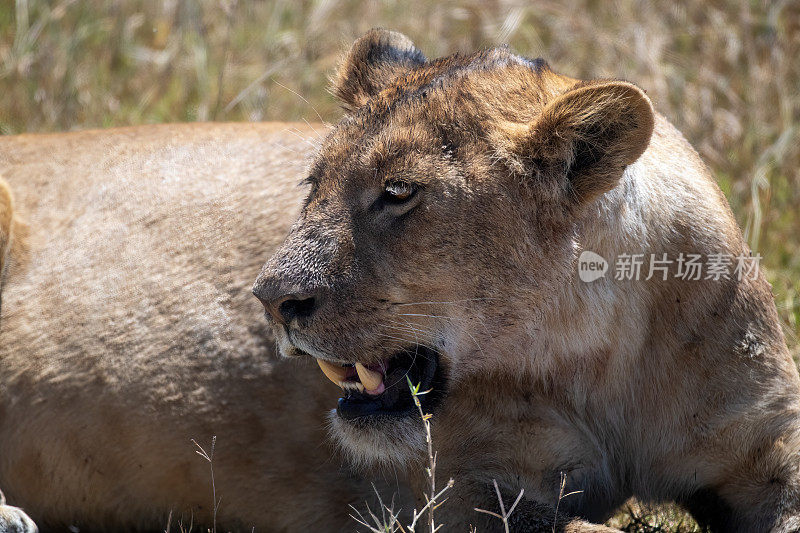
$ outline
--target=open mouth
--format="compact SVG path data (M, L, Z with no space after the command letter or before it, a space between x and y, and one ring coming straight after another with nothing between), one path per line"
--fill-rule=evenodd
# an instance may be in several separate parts
M332 381L343 389L344 395L338 402L337 413L342 419L349 420L378 415L385 415L402 417L417 412L408 384L409 379L414 386L419 385L419 391L430 391L419 396L423 409L427 414L444 395L444 377L437 352L424 346L412 346L379 363L367 365L360 363L341 365L318 359L317 361L324 374Z

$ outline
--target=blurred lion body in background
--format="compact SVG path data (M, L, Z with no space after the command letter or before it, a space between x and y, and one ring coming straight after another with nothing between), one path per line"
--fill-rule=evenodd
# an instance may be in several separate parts
M274 248L288 231L306 191L296 185L303 170L303 142L285 131L289 125L272 123L149 126L53 135L26 135L0 139L0 169L15 198L11 249L2 288L2 341L0 347L0 486L11 505L22 507L45 530L63 530L72 524L84 530L169 529L169 512L174 526L225 524L225 530L256 527L260 531L341 531L351 528L348 504L361 505L373 492L371 484L348 469L327 441L323 417L337 397L335 387L317 378L316 367L279 360L259 305L249 290L267 250ZM194 438L214 460L214 495L208 463L195 453ZM310 127L295 124L296 131L311 139L316 134ZM6 529L2 515L10 510L0 503L0 531L31 531ZM387 495L399 490L395 483L382 489ZM211 501L222 496L215 513ZM210 440L219 437L213 451Z

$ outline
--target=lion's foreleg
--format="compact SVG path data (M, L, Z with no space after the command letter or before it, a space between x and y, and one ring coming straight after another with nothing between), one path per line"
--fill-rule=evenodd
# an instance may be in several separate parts
M7 505L2 491L0 491L0 533L37 533L38 529L33 521L22 509L13 506Z

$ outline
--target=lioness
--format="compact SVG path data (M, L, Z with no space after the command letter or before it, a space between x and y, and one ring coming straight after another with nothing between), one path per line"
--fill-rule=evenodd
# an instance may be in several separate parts
M719 531L794 531L800 529L800 412L798 372L787 351L768 284L761 275L722 272L723 261L749 260L749 251L723 197L695 152L634 84L617 81L581 81L556 74L541 60L529 61L501 48L429 61L404 35L373 30L354 44L335 78L335 92L349 112L324 141L307 177L311 190L287 240L267 262L254 285L284 355L315 358L325 374L345 390L331 419L332 436L359 462L412 463L424 450L424 436L404 376L430 390L422 406L434 415L434 440L439 450L439 474L456 478L455 494L442 509L448 525L476 520L463 510L490 504L489 480L497 479L511 499L522 486L526 500L511 518L517 530L551 531L563 473L567 492L580 491L560 502L559 513L602 522L628 497L681 502L701 522ZM585 250L606 258L652 257L662 269L631 279L619 272L586 283L578 277L578 259ZM709 261L708 272L686 277L681 260L698 254ZM566 529L590 528L571 521Z
M613 81L579 82L501 49L429 61L403 35L376 29L355 42L336 76L335 91L348 113L326 137L308 173L304 161L322 128L291 125L184 125L0 138L0 170L10 187L0 187L0 241L4 270L0 327L0 485L11 504L0 507L0 531L33 530L21 507L43 528L161 529L179 522L268 531L341 531L354 529L348 504L361 505L376 490L408 512L423 491L425 440L405 378L422 386L422 408L432 414L439 480L456 479L451 498L436 512L448 531L493 530L499 523L472 508L497 509L493 478L509 500L524 488L524 499L510 517L514 530L604 531L601 522L627 497L678 501L718 531L790 531L798 528L798 374L783 342L768 284L760 277L683 280L671 264L665 278L580 281L577 258L587 250L609 259L621 254L747 254L726 202L695 153L633 84ZM269 329L248 289L265 256L271 256L252 289L265 306ZM189 441L195 437L210 455L210 436L218 436L211 468ZM336 406L336 388L313 372L310 356L346 393ZM572 495L557 503L562 474ZM326 432L347 452L339 457ZM304 174L311 190L295 186Z

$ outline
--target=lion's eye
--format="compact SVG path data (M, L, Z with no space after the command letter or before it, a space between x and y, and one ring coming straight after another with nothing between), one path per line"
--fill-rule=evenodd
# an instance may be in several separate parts
M393 181L386 184L383 195L384 199L387 203L391 203L398 204L406 202L415 196L417 189L414 185L404 181Z

